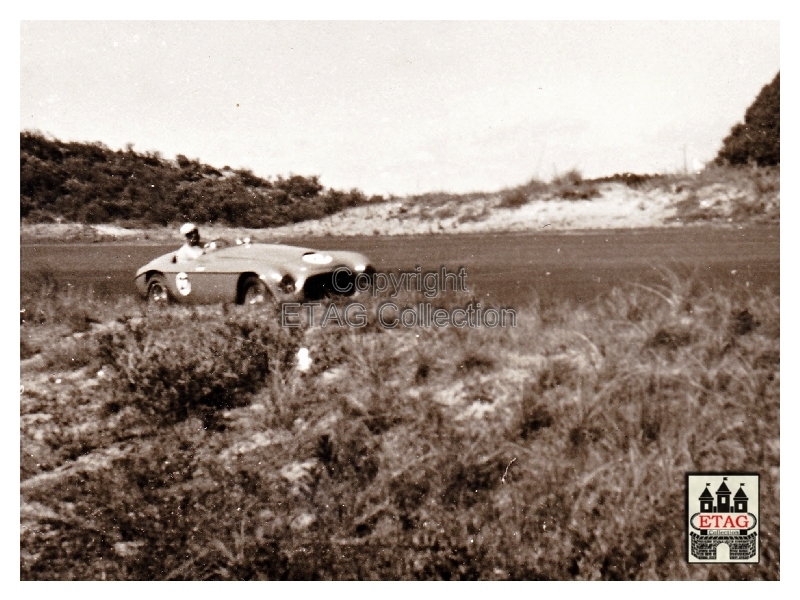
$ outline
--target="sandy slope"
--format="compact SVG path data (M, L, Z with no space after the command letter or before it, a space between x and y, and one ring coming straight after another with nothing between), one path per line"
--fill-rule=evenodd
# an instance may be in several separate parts
M633 228L662 226L675 216L674 197L659 191L639 192L622 185L611 184L602 188L600 197L588 200L534 200L517 208L506 208L499 206L501 199L498 195L463 202L451 201L435 208L419 205L406 207L400 201L374 206L359 207L316 221L300 223L274 229L276 235L367 235L371 234L392 235L437 233L525 231L550 227L556 229Z
M308 221L266 230L210 226L202 226L203 238L248 236L256 240L282 239L287 237L361 235L408 235L412 234L529 231L550 228L559 230L644 228L676 226L689 221L718 222L744 222L752 220L777 220L779 216L779 191L758 195L733 183L710 182L699 186L652 186L634 189L618 182L599 185L599 196L588 200L571 200L550 196L539 197L517 207L504 207L501 194L472 195L467 197L442 195L442 200L428 202L405 199L352 208L320 220ZM155 242L181 239L175 228L130 229L108 225L63 224L25 224L20 227L22 243L43 239L58 239L66 241L93 241L134 240Z

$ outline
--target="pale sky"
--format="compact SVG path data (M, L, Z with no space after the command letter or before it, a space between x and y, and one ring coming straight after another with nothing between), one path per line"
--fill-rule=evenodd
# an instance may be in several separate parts
M137 151L158 151L167 159L180 153L217 167L249 168L262 177L293 174L319 175L324 186L398 195L439 190L454 192L491 191L576 168L589 178L621 172L658 173L684 169L684 150L690 169L714 158L722 140L760 91L780 69L779 21L615 22L476 21L472 22L367 21L41 22L21 22L20 129L35 129L65 141L99 141L116 150L131 142Z

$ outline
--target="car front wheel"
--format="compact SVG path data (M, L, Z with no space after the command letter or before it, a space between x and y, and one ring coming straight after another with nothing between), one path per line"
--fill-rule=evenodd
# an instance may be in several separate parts
M169 301L169 295L165 280L162 275L153 275L148 282L148 293L147 295L148 303L158 305L167 304Z
M257 277L251 276L246 279L241 285L240 303L244 305L260 305L272 302L272 297L268 289L262 280Z

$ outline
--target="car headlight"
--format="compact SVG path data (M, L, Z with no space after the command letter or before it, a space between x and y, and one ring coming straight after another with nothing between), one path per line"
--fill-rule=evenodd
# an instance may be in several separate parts
M357 272L363 272L365 269L367 267L363 264L355 264L354 266L354 270Z

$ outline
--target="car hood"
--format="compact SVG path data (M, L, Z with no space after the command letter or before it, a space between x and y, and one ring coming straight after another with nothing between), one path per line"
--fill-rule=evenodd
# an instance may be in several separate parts
M282 245L278 244L256 244L247 244L233 246L209 252L207 256L212 257L240 259L250 259L261 260L269 262L302 261L302 256L306 254L318 252L313 249L309 248Z

